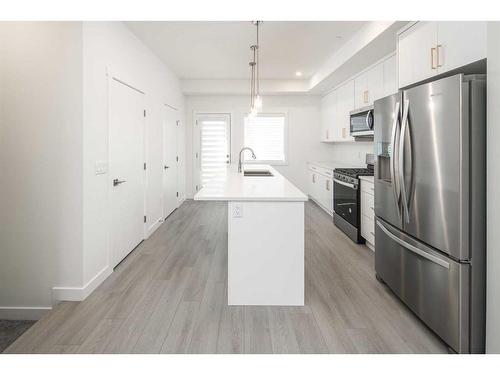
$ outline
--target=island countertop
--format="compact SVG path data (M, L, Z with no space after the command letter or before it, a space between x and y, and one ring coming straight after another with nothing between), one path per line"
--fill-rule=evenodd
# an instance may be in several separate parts
M194 196L194 200L207 201L289 201L307 201L308 197L276 170L268 165L261 165L252 164L244 166L244 170L269 170L274 176L244 176L243 173L238 173L235 166L228 167L223 173L209 182Z

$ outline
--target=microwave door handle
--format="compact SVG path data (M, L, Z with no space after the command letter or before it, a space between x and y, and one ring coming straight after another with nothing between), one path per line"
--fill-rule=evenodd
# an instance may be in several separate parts
M394 113L394 120L391 135L391 139L390 172L392 185L392 189L394 194L395 201L398 208L397 212L399 217L401 218L401 213L399 208L400 196L399 176L396 176L396 161L398 153L396 147L396 136L399 126L399 122L400 102L398 101L395 106Z
M404 212L405 219L408 224L409 222L409 210L407 205L406 184L405 186L404 156L405 142L406 132L408 125L409 100L405 98L404 103L404 108L402 120L402 124L400 136L399 153L398 157L399 161L399 171L398 171L400 183L401 195Z
M367 131L371 130L370 125L370 116L372 111L370 110L369 110L366 115L365 119L366 127Z

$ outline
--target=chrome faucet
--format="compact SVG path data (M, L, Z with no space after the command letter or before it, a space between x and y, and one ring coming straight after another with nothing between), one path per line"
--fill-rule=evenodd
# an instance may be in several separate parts
M253 150L249 147L245 147L241 149L239 155L238 172L241 173L242 171L242 155L243 151L247 150L251 151L253 160L254 159L256 159L256 156Z

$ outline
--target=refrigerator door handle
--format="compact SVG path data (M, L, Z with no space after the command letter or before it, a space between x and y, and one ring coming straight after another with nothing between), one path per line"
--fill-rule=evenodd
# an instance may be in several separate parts
M448 269L450 268L450 264L447 262L414 246L404 241L393 234L379 221L377 219L377 224L384 233L391 239L400 245L418 255L424 258L445 268Z
M398 130L399 120L400 102L397 102L395 106L394 115L394 119L391 136L391 144L392 152L390 164L390 172L392 184L393 191L396 204L398 208L397 212L399 217L401 218L401 213L399 208L400 194L401 194L400 190L399 181L398 182L399 177L396 176L395 163L396 165L396 155L399 155L399 152L396 151L396 135Z
M404 211L405 221L409 224L409 213L408 202L406 192L406 187L404 177L404 151L406 132L408 125L409 99L404 99L404 107L400 137L399 152L398 158L399 160L399 168L398 172L400 183L400 187L403 207Z

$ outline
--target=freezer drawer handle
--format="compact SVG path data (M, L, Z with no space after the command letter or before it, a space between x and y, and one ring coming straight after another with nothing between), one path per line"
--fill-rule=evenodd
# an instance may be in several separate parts
M396 236L389 231L384 225L377 221L377 224L386 235L394 241L400 245L413 252L441 266L448 269L450 268L450 264L447 262L416 247L412 245L407 243Z

